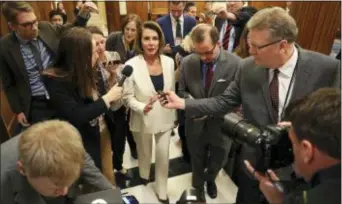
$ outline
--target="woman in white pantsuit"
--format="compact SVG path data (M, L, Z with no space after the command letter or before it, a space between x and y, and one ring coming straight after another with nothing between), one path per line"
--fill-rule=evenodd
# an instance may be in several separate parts
M156 184L156 193L159 201L163 203L168 203L167 188L169 157L169 151L170 135L176 119L176 115L175 111L163 108L157 99L158 91L175 90L174 67L174 60L160 53L164 45L164 37L159 25L151 21L143 23L142 30L137 39L137 49L138 55L126 62L126 65L131 65L133 68L133 74L125 81L124 88L124 103L131 109L130 128L137 145L139 167L139 171L142 182L146 185L149 179L152 153L153 134L156 142L156 168L155 172Z

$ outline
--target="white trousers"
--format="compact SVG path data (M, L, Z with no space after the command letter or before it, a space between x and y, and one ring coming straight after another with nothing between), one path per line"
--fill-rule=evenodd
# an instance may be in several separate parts
M170 142L171 130L155 134L147 134L137 132L132 132L135 141L137 146L138 159L139 167L139 171L141 178L149 180L152 155L153 139L153 135L154 135L156 144L155 153L155 172L156 192L160 199L167 199L167 186L169 162L169 148Z

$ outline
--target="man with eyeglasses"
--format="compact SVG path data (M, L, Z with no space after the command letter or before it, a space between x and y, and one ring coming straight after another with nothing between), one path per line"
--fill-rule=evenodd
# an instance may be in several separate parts
M193 98L197 99L213 97L222 94L234 78L239 66L240 58L237 56L222 50L219 41L219 34L217 29L211 25L207 24L198 24L193 30L190 37L194 46L195 53L192 54L183 59L180 67L181 77L180 77L178 93L182 98ZM201 201L205 201L204 186L206 181L207 192L211 199L217 198L217 187L215 183L216 176L225 163L231 144L231 140L222 134L220 126L222 121L222 117L204 116L199 117L187 117L185 120L185 134L189 150L192 166L192 185L196 190L197 196Z
M332 57L303 49L296 45L295 42L298 33L298 29L295 21L284 9L277 7L262 9L252 17L246 25L249 30L248 39L250 57L243 60L235 79L225 91L221 95L211 98L196 100L178 98L174 93L170 92L166 94L168 101L161 99L161 103L167 108L185 109L186 117L200 117L204 115L222 115L232 111L242 103L242 106L244 118L256 126L261 127L270 124L276 124L284 119L284 110L291 101L301 98L307 94L311 93L320 88L327 87L336 87L340 88L340 62ZM239 161L238 186L237 203L249 204L250 203L268 203L261 196L259 189L259 184L251 174L246 169L243 163L244 160L249 160L252 166L256 166L256 162L260 159L260 150L249 146L245 144L242 148Z
M48 104L49 95L44 85L40 75L41 71L52 65L55 57L59 38L64 31L73 26L85 26L90 16L90 11L96 11L98 7L93 3L89 2L85 4L80 11L78 16L73 24L61 25L53 25L48 22L39 22L31 5L26 2L15 1L2 3L2 12L11 30L10 33L1 38L0 45L0 65L3 87L13 112L17 115L17 120L23 129L37 122L53 118L55 111L51 109Z

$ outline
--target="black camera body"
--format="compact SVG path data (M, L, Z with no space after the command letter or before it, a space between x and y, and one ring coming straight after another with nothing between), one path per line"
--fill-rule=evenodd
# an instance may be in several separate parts
M226 135L230 137L236 142L241 144L246 143L251 146L261 149L261 156L257 161L255 169L261 172L266 172L268 168L275 169L288 166L292 164L294 159L293 158L292 146L291 142L288 137L288 128L283 127L275 125L268 125L262 128L258 128L247 122L241 117L234 113L229 113L224 116L224 121L222 125L222 132Z

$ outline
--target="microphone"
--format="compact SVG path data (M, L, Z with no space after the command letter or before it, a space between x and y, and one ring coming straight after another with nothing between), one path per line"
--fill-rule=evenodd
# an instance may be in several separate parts
M121 87L122 87L123 84L127 77L130 77L133 71L133 70L132 66L128 65L127 64L121 72L122 76L122 77L118 83L118 86Z

